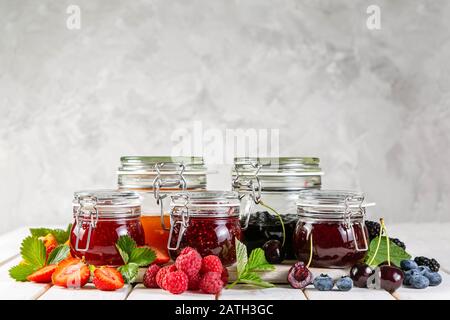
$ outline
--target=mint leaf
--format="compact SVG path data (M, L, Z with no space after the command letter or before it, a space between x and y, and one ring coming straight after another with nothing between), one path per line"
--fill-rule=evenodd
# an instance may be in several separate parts
M52 234L56 239L58 243L59 244L63 244L69 239L72 226L72 224L69 224L66 230L60 229L39 228L30 228L30 232L32 236L37 237L44 237L49 234Z
M151 263L156 259L156 255L154 251L147 247L138 247L133 249L129 257L129 263L134 263L141 267L146 266L147 266Z
M379 237L374 238L370 243L368 251L365 260L368 264L372 259L374 257L373 261L370 266L377 266L382 263L388 260L387 249L387 243L386 236L382 236L379 249L376 254L376 249ZM402 260L407 260L411 259L411 255L407 253L404 249L398 246L393 242L389 239L390 249L390 257L391 263L399 267Z
M250 271L271 271L275 269L275 267L271 264L267 262L264 251L260 248L257 248L252 251L249 258L248 257L247 270Z
M117 241L117 247L121 249L123 251L129 256L130 256L132 251L137 247L136 242L130 237L127 235L123 235L125 236L121 236Z
M32 236L29 236L23 240L21 246L20 250L22 258L26 261L26 263L34 267L40 268L46 265L46 249L44 245L43 241L39 240L39 239Z
M268 288L274 287L274 285L268 282L262 280L260 276L255 273L251 272L250 272L248 273L247 273L240 278L240 282L257 286Z
M27 281L27 277L39 269L40 268L27 264L19 264L9 269L9 273L10 277L18 281L24 282Z
M118 268L118 270L122 275L126 283L133 283L135 280L138 274L139 267L137 264L133 263L128 263L130 264L126 264Z
M50 253L47 260L47 265L56 264L63 260L67 258L68 255L70 250L69 246L65 245L60 245L53 250Z
M238 278L244 273L247 265L248 259L247 253L247 249L245 245L237 239L235 240L236 246L236 250L237 268L237 272Z

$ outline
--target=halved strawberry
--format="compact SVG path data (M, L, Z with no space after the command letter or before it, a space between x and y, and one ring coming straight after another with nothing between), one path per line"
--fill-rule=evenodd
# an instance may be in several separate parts
M97 289L105 291L113 291L122 288L124 285L124 280L121 274L117 269L110 267L102 266L104 267L96 268L94 271L93 283Z
M168 263L170 260L170 258L168 254L164 250L164 252L156 248L152 247L151 248L156 254L156 258L153 262L152 264L162 265Z
M54 235L49 233L44 237L39 237L39 239L43 241L46 249L47 258L50 253L54 249L58 246L58 243Z
M27 280L30 281L38 283L51 283L52 281L52 276L57 267L57 265L48 265L38 270L27 277Z
M69 258L60 262L52 276L52 281L54 285L56 285L68 288L80 288L84 286L88 281L90 276L90 272L89 268L81 259L73 258Z

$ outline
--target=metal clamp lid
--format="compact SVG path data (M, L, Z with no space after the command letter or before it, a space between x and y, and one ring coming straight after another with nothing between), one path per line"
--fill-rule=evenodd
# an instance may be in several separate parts
M188 204L189 202L189 197L186 193L186 195L183 195L184 199L184 203L183 208L181 212L181 220L178 220L172 223L171 224L169 237L167 246L168 250L172 251L173 250L178 250L185 232L189 225L189 220L190 220ZM178 223L180 225L180 229L178 235L175 247L171 246L173 233L175 227Z
M96 228L99 216L98 210L96 206L97 202L98 202L97 197L93 196L83 197L78 198L78 206L75 213L75 219L77 227L75 232L76 238L75 249L76 251L85 252L89 250L90 243L92 232L92 230ZM81 229L85 219L86 213L89 215L90 219L88 229L88 234L85 247L80 249L79 243L81 234Z

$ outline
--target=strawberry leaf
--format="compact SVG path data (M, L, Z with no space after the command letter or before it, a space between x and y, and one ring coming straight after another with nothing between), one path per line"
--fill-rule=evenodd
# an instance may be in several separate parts
M28 281L27 277L39 269L40 268L27 264L19 264L9 269L9 276L17 281L19 281L23 282Z
M146 266L147 266L151 263L156 259L156 255L154 251L151 249L147 247L138 247L133 249L129 257L129 263L134 263L141 267Z
M118 270L122 275L123 278L126 283L133 283L135 280L138 274L139 267L137 264L133 263L128 263L130 264L126 264L118 268Z
M129 256L130 256L134 248L135 249L137 247L136 243L132 238L127 235L123 235L125 236L121 236L117 241L116 246L119 248Z
M48 257L47 262L48 265L55 264L56 264L63 260L67 258L68 255L70 250L69 246L65 245L60 245L53 250L52 250Z
M26 261L26 263L34 267L40 268L46 265L46 249L43 242L37 238L30 236L26 237L21 244L21 248L20 250L22 258Z
M72 226L72 224L69 224L66 230L60 229L39 228L30 228L30 232L32 236L39 238L40 237L44 237L49 234L52 234L56 239L58 243L59 244L63 244L69 239Z

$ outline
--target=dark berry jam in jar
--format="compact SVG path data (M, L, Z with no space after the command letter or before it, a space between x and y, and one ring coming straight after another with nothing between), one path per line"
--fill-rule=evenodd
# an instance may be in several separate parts
M84 191L75 193L73 203L73 207L74 221L70 237L70 246L72 256L86 259L87 263L98 266L103 265L119 266L123 264L122 259L116 247L116 242L120 236L127 235L133 239L138 246L144 245L145 240L144 233L140 219L141 215L141 201L139 196L136 192L108 190L97 190L95 191Z
M365 196L361 193L342 191L316 190L300 191L297 206L299 218L294 232L293 243L294 251L298 260L305 262L309 261L311 248L312 246L312 262L310 266L328 268L343 268L350 267L364 258L368 249L368 232L364 222L366 207L370 205L363 203Z
M171 228L168 243L168 249L171 257L174 261L184 247L191 247L197 250L202 257L209 255L217 255L225 266L229 266L236 262L236 254L235 239L241 240L240 209L240 201L237 193L233 192L211 191L205 191L203 192L188 192L182 193L172 196L171 209Z

